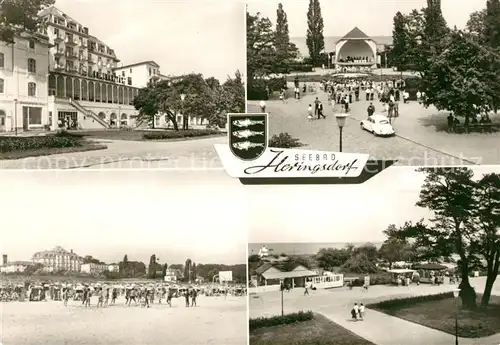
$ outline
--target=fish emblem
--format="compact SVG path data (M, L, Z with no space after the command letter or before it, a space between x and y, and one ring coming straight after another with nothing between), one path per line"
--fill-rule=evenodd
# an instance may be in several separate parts
M255 136L263 136L264 134L264 132L259 132L253 131L246 129L247 130L237 131L232 133L235 137L240 138L247 138Z
M241 120L237 120L233 121L233 125L240 128L246 128L253 125L259 125L257 124L264 125L264 121L263 120L261 121L252 120L247 118L248 119Z
M264 144L260 143L253 143L249 141L243 141L245 142L241 142L233 143L232 145L235 149L239 150L243 150L247 151L251 148L260 147L264 147Z

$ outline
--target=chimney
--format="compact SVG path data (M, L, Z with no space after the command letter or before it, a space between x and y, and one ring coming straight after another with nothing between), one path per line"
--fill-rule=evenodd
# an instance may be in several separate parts
M73 254L73 249L72 250L71 248L70 253Z
M5 265L8 263L8 258L7 254L3 254L3 257L2 264Z

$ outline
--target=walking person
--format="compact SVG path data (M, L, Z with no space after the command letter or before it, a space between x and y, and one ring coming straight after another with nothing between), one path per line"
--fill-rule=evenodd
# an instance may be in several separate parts
M320 102L317 96L314 102L314 115L318 117L319 107Z
M318 107L318 115L317 113L318 117L316 118L321 119L321 117L324 119L326 119L326 116L324 115L324 111L322 102L319 102Z
M359 307L359 317L362 322L364 320L365 308L364 304L362 302Z
M308 111L308 117L307 115L308 122L311 122L313 119L313 109L311 104L309 104Z
M186 290L185 295L184 294L185 299L186 307L190 307L189 298L189 290Z
M265 113L266 111L266 104L264 100L262 100L261 99L260 104L261 113Z
M372 116L373 115L375 111L375 107L374 107L373 103L370 103L370 104L367 109L368 117Z
M308 287L306 284L304 292L304 296L307 295L309 295Z
M192 297L191 295L192 300L191 307L196 307L197 290L195 289L193 289L192 292Z

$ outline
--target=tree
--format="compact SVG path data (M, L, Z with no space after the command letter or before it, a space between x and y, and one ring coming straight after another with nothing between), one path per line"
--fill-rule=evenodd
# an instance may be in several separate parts
M390 51L390 53L393 65L396 66L399 71L403 71L407 69L407 55L408 46L407 39L408 35L406 31L406 19L401 12L398 11L394 17L393 22L393 45Z
M388 238L382 245L379 250L380 257L385 260L389 263L389 269L391 269L394 262L402 261L406 261L410 258L411 248L409 244L404 240L393 238Z
M497 51L500 47L500 0L488 0L486 4L486 9L484 19L484 35L485 41L484 41L487 45Z
M165 277L167 273L168 268L168 264L166 262L163 266L163 277Z
M247 85L249 89L253 87L255 80L267 76L273 72L276 58L275 41L275 35L272 24L269 18L261 17L260 13L253 15L246 13L247 37Z
M148 268L148 276L150 279L154 279L156 275L156 260L157 262L156 255L154 254L152 255L151 255Z
M323 248L316 254L316 259L320 267L326 270L332 271L335 268L340 267L346 263L350 256L350 254L346 248L341 249L331 248Z
M41 24L41 18L37 15L41 10L54 4L56 0L4 0L0 2L1 21L0 26L0 40L12 44L14 43L14 38L16 33L27 32L35 33Z
M485 175L478 181L475 195L478 207L475 210L479 228L481 233L475 244L479 253L481 253L486 262L487 277L484 291L481 300L481 305L485 307L489 304L492 288L499 273L500 263L500 174L492 174Z
M291 60L297 57L298 50L294 44L290 42L288 22L287 19L287 15L283 8L283 5L279 2L277 12L277 19L275 35L275 40L274 44L276 53L276 63L275 72L288 74L290 71L290 64Z
M310 0L307 15L308 28L306 42L308 47L310 59L315 67L320 59L320 53L324 50L325 46L323 32L324 25L321 10L320 4L319 0Z
M425 168L417 170L426 174L425 180L420 192L417 206L426 208L434 212L435 218L431 220L432 228L421 227L418 236L421 241L427 242L429 248L442 249L445 253L451 243L454 247L454 251L460 256L460 263L459 268L461 277L460 290L461 299L464 307L469 309L476 308L476 294L469 281L469 264L475 253L473 244L477 236L476 232L471 226L473 215L473 211L477 205L474 196L473 170L466 168Z
M472 12L467 22L466 27L467 31L472 35L472 37L476 38L479 43L485 43L486 39L485 34L486 9L482 9L484 10Z
M105 263L95 258L90 255L87 255L83 257L83 259L82 263L85 264L89 263L98 264L103 264Z
M197 278L197 269L196 264L194 261L192 264L192 274L193 280L196 280Z
M365 274L372 273L376 273L377 269L375 262L371 260L365 252L360 252L350 257L342 267L343 272L356 273L361 273Z
M500 67L500 57L474 40L471 35L458 30L453 30L445 40L441 43L445 48L440 54L434 55L429 58L427 73L422 78L421 84L426 94L424 101L425 106L433 105L440 110L446 110L451 111L457 116L465 118L465 126L469 124L471 118L480 113L486 113L495 108L498 101L498 93L500 89L500 76L497 72Z
M177 119L178 110L175 106L179 104L174 98L176 95L180 100L180 94L173 89L170 82L165 79L154 84L151 84L146 87L139 90L138 95L134 98L133 103L136 110L140 110L136 120L139 123L147 123L150 127L155 128L156 120L164 113L166 117L173 125L175 130L179 130Z
M184 270L184 279L189 283L191 282L192 264L192 263L191 259L188 258L185 263Z

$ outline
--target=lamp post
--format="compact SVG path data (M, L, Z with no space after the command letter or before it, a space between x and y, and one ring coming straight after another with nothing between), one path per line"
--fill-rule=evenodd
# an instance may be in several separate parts
M284 317L283 297L284 285L283 281L281 281L280 284L281 300L281 316Z
M342 152L342 141L343 127L345 126L346 120L346 118L350 115L343 113L337 113L336 116L337 125L338 125L340 131L339 138L339 152Z
M457 288L453 290L453 294L455 301L455 345L457 345L459 344L458 339L458 299L461 289Z
M183 119L183 129L186 130L187 130L187 124L186 117L184 113L184 101L186 96L187 95L183 93L180 95L181 101L181 108Z
M15 133L16 137L18 135L17 120L17 109L18 99L14 99L14 119Z

